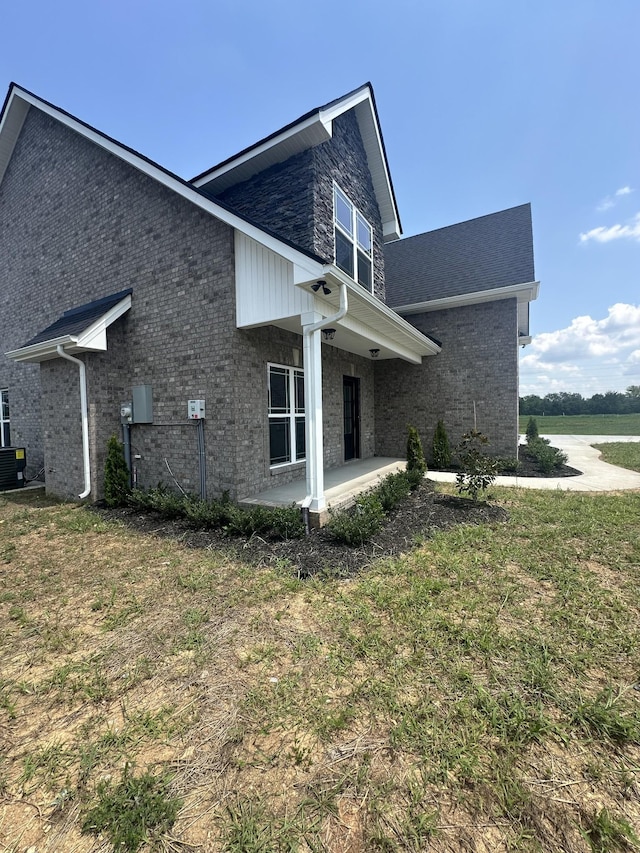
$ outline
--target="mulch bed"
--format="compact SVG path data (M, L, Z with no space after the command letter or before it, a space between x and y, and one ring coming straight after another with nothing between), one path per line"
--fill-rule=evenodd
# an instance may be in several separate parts
M104 517L120 520L129 527L151 534L176 539L190 547L203 549L220 548L230 550L234 557L255 566L286 565L302 579L323 573L333 576L351 576L381 557L391 557L410 550L422 539L427 538L436 532L460 524L500 523L508 519L508 513L501 507L479 501L436 493L433 484L427 480L391 513L381 531L369 542L359 547L351 547L336 543L326 529L314 530L306 538L283 541L270 541L256 535L246 539L225 535L223 531L195 529L182 520L166 520L153 513L143 513L130 508L109 509L103 506L94 505L94 510Z

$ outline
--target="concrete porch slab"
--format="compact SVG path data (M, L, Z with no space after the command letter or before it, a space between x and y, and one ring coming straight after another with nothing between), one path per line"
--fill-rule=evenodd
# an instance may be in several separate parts
M325 470L325 495L328 506L334 509L351 504L358 494L372 488L389 474L405 469L407 460L388 457L374 457L363 460L355 460L339 467ZM271 507L301 505L306 495L306 482L304 478L240 499L239 504L246 506L262 505Z

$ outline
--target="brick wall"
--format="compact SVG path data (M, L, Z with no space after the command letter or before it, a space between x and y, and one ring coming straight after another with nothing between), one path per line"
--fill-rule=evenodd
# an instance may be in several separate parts
M206 399L205 435L209 494L213 496L228 490L233 497L242 497L305 474L303 465L269 471L266 363L302 364L302 337L273 327L250 330L236 330L233 241L232 229L32 107L0 190L0 336L4 351L18 348L67 309L131 286L133 307L107 330L108 352L82 354L87 370L93 498L101 496L106 443L111 433L121 434L119 411L134 385L149 384L153 388L154 424L134 424L130 432L138 483L146 488L162 482L173 487L169 467L184 490L199 492L196 425L187 420L187 399ZM46 459L47 489L54 494L71 498L83 490L83 474L78 366L58 358L38 366L16 364L3 357L0 367L0 387L10 387L13 441L26 444L30 468ZM324 345L325 457L327 466L343 463L342 375L361 377L362 456L374 454L372 363Z
M433 436L438 419L443 419L452 446L458 443L463 433L473 428L475 404L477 428L488 436L491 442L489 452L498 456L516 457L518 437L517 313L516 299L511 299L406 317L419 330L442 341L442 350L439 355L425 358L419 367L396 361L379 362L375 367L375 409L376 453L380 455L404 455L406 451L406 425L410 423L418 427L426 456L430 459Z
M32 107L0 189L0 335L4 351L18 347L69 308L132 286L133 308L108 330L109 352L86 355L92 431L91 440L96 496L102 484L102 463L107 436L119 428L119 403L130 398L133 384L153 385L155 425L133 427L134 450L140 452L139 473L145 486L168 480L165 457L186 489L195 490L198 484L195 427L186 422L186 399L202 396L210 401L208 426L225 444L226 451L210 459L210 481L223 485L233 478L234 456L228 451L234 431L233 410L223 402L231 400L234 327L233 230ZM4 358L0 370L0 387L9 386L16 441L26 439L31 464L47 453L48 489L59 494L79 493L82 486L78 369L58 359L42 365L42 412L39 407L38 366L16 365ZM42 413L43 432L37 425Z

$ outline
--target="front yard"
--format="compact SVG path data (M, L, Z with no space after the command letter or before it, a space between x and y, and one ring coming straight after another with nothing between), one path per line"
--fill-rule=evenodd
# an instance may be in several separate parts
M376 559L375 548L358 573L324 571L301 581L294 557L285 553L256 567L253 548L232 550L221 540L209 548L130 529L82 507L0 496L0 634L3 654L0 682L0 849L67 852L109 850L121 838L135 850L136 838L121 822L149 795L147 838L161 850L269 851L600 851L632 849L640 821L640 494L600 495L492 489L509 520L415 533L403 554Z

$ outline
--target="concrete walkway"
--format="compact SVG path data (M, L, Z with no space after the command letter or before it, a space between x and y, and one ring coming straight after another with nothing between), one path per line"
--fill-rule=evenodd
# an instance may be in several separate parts
M573 477L549 478L501 476L496 477L496 485L516 486L525 488L596 492L640 489L640 473L618 467L604 462L600 457L600 452L590 445L612 442L640 442L640 436L584 435L545 435L553 447L563 450L568 456L568 465L583 472L581 475ZM429 471L427 476L433 480L443 482L455 482L456 474ZM520 440L524 444L524 435Z

